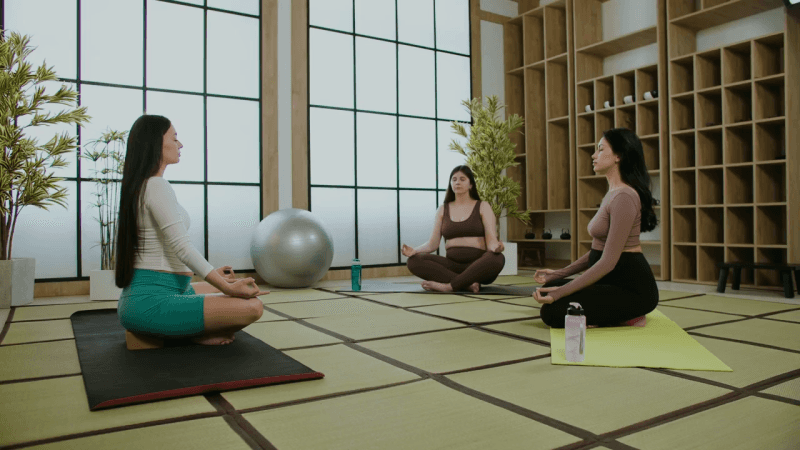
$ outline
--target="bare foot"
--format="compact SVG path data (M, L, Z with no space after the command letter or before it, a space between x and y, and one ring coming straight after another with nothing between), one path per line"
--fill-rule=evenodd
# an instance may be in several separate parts
M476 282L471 285L470 285L468 289L474 293L476 294L479 293L480 289L480 284Z
M223 336L215 335L205 335L193 338L192 337L192 342L202 345L227 345L233 342L235 338L233 335L227 335Z
M453 290L451 285L447 284L430 281L423 281L421 285L422 285L423 289L430 291L447 292L452 292Z

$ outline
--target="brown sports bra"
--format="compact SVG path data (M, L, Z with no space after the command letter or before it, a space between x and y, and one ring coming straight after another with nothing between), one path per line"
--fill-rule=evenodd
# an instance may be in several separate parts
M478 201L470 215L466 220L458 222L451 221L449 210L449 203L444 203L444 215L441 230L442 236L447 240L460 237L485 237L485 230L481 218L479 210L481 201Z

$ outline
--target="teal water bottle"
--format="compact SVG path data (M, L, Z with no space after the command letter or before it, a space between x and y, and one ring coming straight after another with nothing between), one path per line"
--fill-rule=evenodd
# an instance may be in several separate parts
M361 274L362 268L359 258L354 258L351 265L351 287L353 291L361 291Z

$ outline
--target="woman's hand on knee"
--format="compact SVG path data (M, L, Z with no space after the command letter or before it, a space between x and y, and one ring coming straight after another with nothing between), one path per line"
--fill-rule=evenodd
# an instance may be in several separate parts
M556 300L550 295L546 294L559 288L557 287L543 287L535 290L532 295L537 302L541 304L549 304L554 302Z
M401 249L401 253L405 256L409 258L413 256L418 253L415 249L405 244L403 244Z
M247 298L253 298L262 295L269 294L269 291L261 291L253 278L241 278L234 282L230 282L223 292L225 295L234 297Z
M534 281L543 284L550 280L547 279L549 274L550 274L556 271L549 269L540 269L535 272L534 277Z
M495 244L490 245L487 249L489 251L495 253L501 253L506 249L501 241L497 241L497 243Z

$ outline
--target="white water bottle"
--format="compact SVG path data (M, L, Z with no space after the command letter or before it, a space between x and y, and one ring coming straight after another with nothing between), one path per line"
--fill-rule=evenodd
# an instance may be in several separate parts
M573 302L569 304L565 318L565 350L567 362L583 362L585 357L586 323L586 319L582 306L578 303Z

